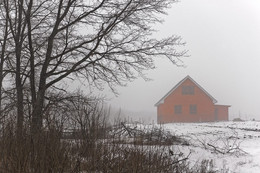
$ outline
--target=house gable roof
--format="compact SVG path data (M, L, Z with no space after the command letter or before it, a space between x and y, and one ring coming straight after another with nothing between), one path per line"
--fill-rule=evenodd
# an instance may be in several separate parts
M196 82L188 75L189 76L187 76L176 85L163 97L154 105L157 106L163 103L164 103L165 98L167 97L179 87L182 83L188 79L190 80L199 88L212 100L214 104L217 103L217 100L213 97L204 89Z

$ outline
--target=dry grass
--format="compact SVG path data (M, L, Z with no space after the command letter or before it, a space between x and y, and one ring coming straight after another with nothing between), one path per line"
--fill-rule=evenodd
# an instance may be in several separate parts
M141 141L138 145L114 143L112 141L118 139L89 139L85 138L77 139L61 139L61 132L54 129L50 129L37 136L37 139L32 140L30 135L26 129L23 133L23 136L18 139L15 135L15 129L9 125L5 127L5 131L2 135L0 141L0 152L1 156L0 161L0 172L21 173L63 173L72 172L76 173L85 172L108 172L119 173L123 172L127 173L138 172L145 172L158 173L162 172L181 173L202 172L200 173L213 172L210 168L210 163L206 161L195 168L190 168L187 161L188 157L183 159L176 154L170 154L168 146L164 145L145 145Z
M30 122L26 124L21 136L17 136L15 125L12 121L7 121L1 125L0 136L0 173L78 173L93 172L97 173L101 172L108 173L130 173L134 172L139 173L166 173L190 173L194 172L201 173L210 173L214 172L212 163L205 161L195 167L190 168L188 161L189 156L181 156L173 151L169 150L169 146L175 143L182 144L183 140L167 133L160 129L153 128L149 131L134 133L130 136L134 138L133 142L129 143L122 139L117 130L108 130L113 128L107 126L106 112L100 109L101 107L93 104L90 109L83 107L77 111L67 112L71 117L70 122L77 129L71 135L64 137L63 133L65 129L63 128L64 124L58 123L57 119L53 119L55 123L49 120L45 128L39 135L32 136L30 132ZM123 124L119 121L119 123L113 127L119 127Z

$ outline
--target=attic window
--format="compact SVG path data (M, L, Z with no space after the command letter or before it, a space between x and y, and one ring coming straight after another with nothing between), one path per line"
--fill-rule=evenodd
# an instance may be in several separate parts
M194 86L182 86L182 94L185 95L194 95Z

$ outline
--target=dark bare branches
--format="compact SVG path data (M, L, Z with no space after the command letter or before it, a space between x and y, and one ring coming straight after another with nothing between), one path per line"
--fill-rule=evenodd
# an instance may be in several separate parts
M176 65L182 63L180 58L185 55L186 51L180 50L180 46L184 45L179 36L172 36L160 40L152 37L154 32L153 25L163 20L157 16L160 14L165 14L165 9L170 7L175 0L101 0L94 1L90 0L28 0L10 1L4 0L2 8L6 10L6 17L1 18L7 20L13 40L10 44L14 47L11 57L7 62L10 71L16 78L17 96L22 104L23 100L23 89L26 85L29 89L31 97L32 109L32 121L36 128L41 127L46 91L54 87L66 79L83 79L88 81L94 87L102 88L105 83L114 91L116 85L123 85L139 76L145 79L144 70L154 69L154 58L159 57L165 57L169 59Z

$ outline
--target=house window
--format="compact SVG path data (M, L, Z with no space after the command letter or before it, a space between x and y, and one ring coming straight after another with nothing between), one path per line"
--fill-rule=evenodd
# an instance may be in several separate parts
M190 114L197 114L197 105L190 105Z
M174 108L174 113L177 114L181 114L182 112L182 106L180 105L175 105Z
M193 95L194 93L194 86L182 86L182 94L185 95Z
M214 115L215 115L215 119L217 122L218 118L218 108L215 108Z

